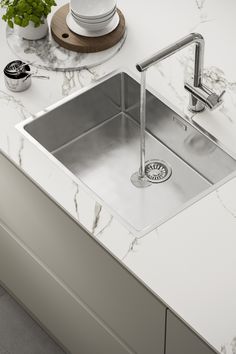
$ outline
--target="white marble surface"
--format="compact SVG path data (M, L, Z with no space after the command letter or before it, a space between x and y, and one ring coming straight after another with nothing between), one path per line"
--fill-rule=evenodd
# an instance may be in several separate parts
M198 114L192 118L213 135L230 151L236 154L236 72L235 67L236 57L235 38L236 34L235 21L236 5L235 0L218 1L214 0L181 0L175 1L147 0L144 5L144 1L119 0L118 4L126 16L128 31L128 36L121 51L108 62L95 68L82 70L77 72L46 72L50 77L49 81L35 80L28 91L13 94L5 88L2 70L7 63L15 58L8 47L5 38L5 23L0 22L0 40L1 46L0 69L0 148L35 181L110 251L183 318L213 346L224 354L234 354L236 350L236 287L235 283L236 267L235 249L236 243L236 199L234 195L236 191L236 177L154 231L140 238L133 235L113 216L88 193L87 189L61 170L58 165L47 157L15 129L15 125L60 99L116 69L125 66L135 73L135 63L141 59L192 31L197 31L203 34L206 40L205 67L205 80L218 92L226 88L224 105L217 111ZM181 110L187 113L188 94L183 89L184 76L190 72L192 63L192 48L183 51L150 70L148 74L148 83ZM44 74L43 70L38 69L39 74Z

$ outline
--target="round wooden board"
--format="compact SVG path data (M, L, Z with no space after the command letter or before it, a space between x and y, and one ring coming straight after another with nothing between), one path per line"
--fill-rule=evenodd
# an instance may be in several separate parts
M78 35L71 31L68 27L66 23L66 17L69 11L69 4L66 4L57 10L53 16L51 22L51 32L54 39L59 45L69 50L84 53L90 53L102 51L107 49L113 46L120 41L123 36L125 32L125 20L124 16L118 8L117 10L120 20L119 24L115 30L108 34L98 37L87 37Z

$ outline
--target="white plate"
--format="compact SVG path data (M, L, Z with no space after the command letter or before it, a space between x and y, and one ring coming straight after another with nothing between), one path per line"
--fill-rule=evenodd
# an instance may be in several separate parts
M118 13L115 14L111 22L103 29L99 31L89 31L78 25L73 18L69 12L66 18L66 19L66 21L67 25L71 31L79 35L85 36L88 37L99 37L107 34L113 31L118 25L120 20L119 17Z

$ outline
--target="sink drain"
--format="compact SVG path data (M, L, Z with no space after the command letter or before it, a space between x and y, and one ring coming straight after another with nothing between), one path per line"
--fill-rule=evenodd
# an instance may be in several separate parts
M150 160L146 162L145 169L145 173L148 180L153 183L161 183L165 181L171 177L172 171L171 167L165 162L160 160Z

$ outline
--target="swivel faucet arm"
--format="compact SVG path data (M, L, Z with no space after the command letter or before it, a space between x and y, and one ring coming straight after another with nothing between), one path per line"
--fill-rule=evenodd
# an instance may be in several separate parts
M206 105L209 109L213 109L217 107L222 103L222 99L223 93L219 96L213 92L202 83L204 60L204 53L205 43L204 39L201 34L197 33L192 33L181 39L169 46L159 51L155 54L147 59L137 64L136 67L138 71L142 72L146 70L155 64L174 54L180 50L194 43L195 43L195 57L194 64L193 83L185 83L185 88L190 94L189 110L197 112L203 111Z

